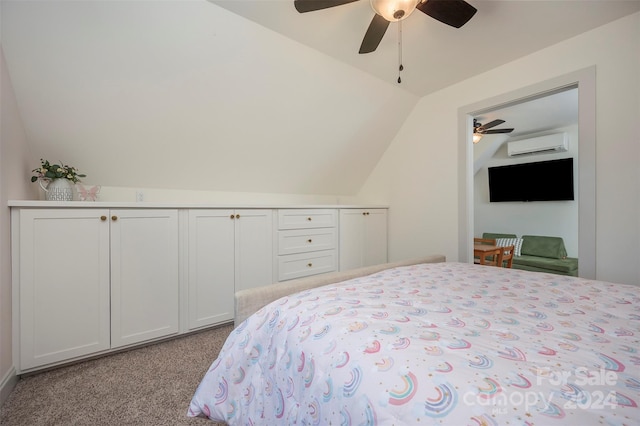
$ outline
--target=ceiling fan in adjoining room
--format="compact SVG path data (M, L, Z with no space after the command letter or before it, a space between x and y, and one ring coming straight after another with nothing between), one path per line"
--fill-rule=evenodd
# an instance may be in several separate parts
M460 28L471 19L478 10L463 0L369 0L375 14L366 32L359 51L360 54L369 53L376 50L384 35L390 23L404 20L416 9L439 21L456 28ZM294 0L294 5L298 12L302 13L320 10L352 3L358 0Z
M483 136L487 134L497 134L510 133L514 131L514 128L492 129L495 127L505 123L505 120L497 119L483 125L474 118L473 125L473 144L478 143Z

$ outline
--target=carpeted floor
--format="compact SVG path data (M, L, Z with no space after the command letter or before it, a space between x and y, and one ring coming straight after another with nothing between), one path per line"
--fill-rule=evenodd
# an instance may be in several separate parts
M0 410L0 425L8 425L168 425L217 425L208 419L188 418L186 414L193 393L232 329L231 324L214 329L153 345L25 377L21 380Z

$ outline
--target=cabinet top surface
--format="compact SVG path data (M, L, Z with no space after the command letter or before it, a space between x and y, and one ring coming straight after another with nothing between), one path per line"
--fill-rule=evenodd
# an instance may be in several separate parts
M59 201L19 200L8 200L8 206L15 208L134 208L151 209L156 208L195 209L199 208L206 209L315 209L370 208L389 208L385 205L373 205L369 204L355 205L293 205L275 204L271 205L267 204L261 205L227 204L203 203L175 203L153 202L113 202Z

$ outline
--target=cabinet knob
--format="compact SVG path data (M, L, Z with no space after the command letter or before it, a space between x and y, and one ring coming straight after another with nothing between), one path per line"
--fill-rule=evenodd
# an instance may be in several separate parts
M307 265L308 267L312 267L313 266L312 263L308 263Z
M239 213L238 215L237 213L235 216L236 219L239 219L240 217Z
M104 215L103 214L100 218L101 221L106 221L107 219L108 218Z
M312 239L308 239L308 243L312 243Z
M111 217L112 221L117 221L118 219L119 218L115 215L114 215Z
M310 217L307 218L308 221L312 221L312 218Z
M233 215L232 213L230 216L230 219L234 219L235 217L234 213Z

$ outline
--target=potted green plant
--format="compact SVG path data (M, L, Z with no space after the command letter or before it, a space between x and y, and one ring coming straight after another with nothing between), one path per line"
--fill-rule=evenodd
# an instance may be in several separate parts
M41 166L33 170L34 176L31 177L31 182L38 181L40 185L45 192L45 199L49 201L71 201L73 198L73 184L80 182L80 178L86 177L86 174L80 174L76 168L62 163L58 164L52 164L47 160L41 159ZM42 183L47 182L46 186Z

